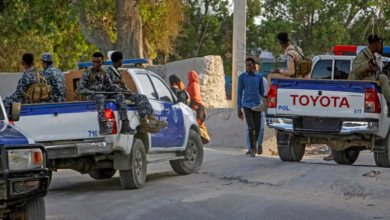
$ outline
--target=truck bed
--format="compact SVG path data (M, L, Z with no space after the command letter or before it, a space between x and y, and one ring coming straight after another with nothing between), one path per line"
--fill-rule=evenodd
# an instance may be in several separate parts
M22 108L20 121L14 123L15 125L22 129L33 139L37 142L44 142L60 140L62 141L67 140L72 140L93 139L99 137L99 127L97 117L96 108L94 102L87 102L48 103L44 104L23 105ZM114 112L118 120L117 107L114 100L108 100L106 103L106 109L112 109ZM128 107L128 111L129 119L136 114L134 106L129 104Z
M358 133L365 134L373 134L385 138L389 125L388 110L387 103L375 81L351 81L343 80L337 81L333 80L275 79L272 82L268 96L268 105L267 117L272 119L269 126L280 131L307 133L325 133L337 135L349 135ZM270 106L270 99L274 105Z

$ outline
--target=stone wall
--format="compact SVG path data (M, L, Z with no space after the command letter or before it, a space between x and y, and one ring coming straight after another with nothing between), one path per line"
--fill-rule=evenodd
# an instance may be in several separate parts
M186 87L188 84L188 80L187 75L189 71L193 70L197 72L199 79L201 87L201 94L203 103L206 108L227 108L228 106L226 99L225 82L225 76L223 66L223 62L220 56L208 56L204 57L198 58L193 58L185 60L173 62L167 64L162 66L147 66L147 69L157 74L161 77L169 84L169 75L175 74L180 77Z
M207 117L205 123L211 140L205 147L209 146L214 147L236 147L245 149L247 148L246 137L246 121L241 121L237 116L237 110L231 108L229 109L226 108L222 109L207 109ZM263 155L268 156L277 155L277 147L276 143L275 130L269 128L264 124L265 128L263 142Z
M23 73L0 73L0 95L3 100L7 97L9 97L16 89L17 84Z

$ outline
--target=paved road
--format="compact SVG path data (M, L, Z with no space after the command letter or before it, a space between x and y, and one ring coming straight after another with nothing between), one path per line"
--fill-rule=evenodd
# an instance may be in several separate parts
M149 166L150 173L144 188L139 190L122 190L118 174L112 179L97 181L92 179L87 175L82 175L70 170L61 171L54 174L49 193L46 199L47 219L70 219L74 220L99 219L181 219L191 220L208 219L297 219L302 220L311 219L390 219L389 205L390 197L390 173L387 169L383 169L373 166L372 154L364 153L355 166L341 166L331 162L325 162L318 156L305 157L302 163L282 163L279 158L265 157L250 158L242 155L243 149L206 149L204 165L198 173L186 176L179 176L172 171L167 163L154 164ZM361 175L372 170L378 170L382 172L381 176L374 178L365 177Z

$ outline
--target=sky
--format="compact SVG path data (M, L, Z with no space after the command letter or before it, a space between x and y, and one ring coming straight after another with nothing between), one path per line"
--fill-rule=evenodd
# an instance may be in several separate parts
M229 9L232 14L234 10L234 5L233 0L228 0L230 3L230 8ZM259 25L261 22L261 17L259 17L255 19L255 24Z

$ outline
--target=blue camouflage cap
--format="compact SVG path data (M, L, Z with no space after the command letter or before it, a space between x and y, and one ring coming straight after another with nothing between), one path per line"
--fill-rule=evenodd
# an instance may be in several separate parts
M41 60L44 61L53 62L54 58L53 60L53 55L50 53L44 53L43 55L42 53Z

